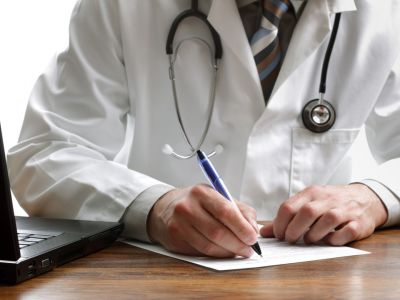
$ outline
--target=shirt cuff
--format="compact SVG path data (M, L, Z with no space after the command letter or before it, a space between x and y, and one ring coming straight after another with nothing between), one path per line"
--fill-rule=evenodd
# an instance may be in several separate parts
M358 182L369 187L380 199L385 206L387 211L388 215L387 221L380 228L388 227L400 224L400 198L391 191L391 190L381 183L375 180L369 179L365 179Z
M147 233L147 218L150 211L153 206L158 199L163 195L174 188L170 185L158 184L160 185L155 185L145 190L137 196L134 200L126 210L124 216L122 217L122 221L124 225L124 230L121 235L126 238L131 238L146 242L151 242L151 241Z

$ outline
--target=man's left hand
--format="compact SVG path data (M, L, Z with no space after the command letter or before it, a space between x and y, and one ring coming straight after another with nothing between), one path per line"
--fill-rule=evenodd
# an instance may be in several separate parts
M322 242L332 245L343 245L353 241L362 239L371 235L375 229L385 223L388 215L385 207L377 195L365 185L361 184L350 184L352 185L332 186L312 186L307 188L285 201L280 207L276 217L273 222L263 227L259 233L264 237L275 237L279 239L294 243L303 237L305 242L309 244Z

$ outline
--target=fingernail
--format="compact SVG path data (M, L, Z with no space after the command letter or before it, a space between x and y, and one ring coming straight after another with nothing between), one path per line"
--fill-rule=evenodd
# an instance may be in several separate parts
M251 235L250 235L246 237L246 241L245 241L247 245L253 245L257 240L258 236L254 234L253 236L253 234Z

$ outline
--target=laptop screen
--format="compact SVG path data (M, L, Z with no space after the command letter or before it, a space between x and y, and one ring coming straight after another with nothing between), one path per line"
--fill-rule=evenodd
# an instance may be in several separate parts
M8 260L15 261L20 258L20 252L18 244L18 240L17 235L15 218L13 208L7 167L3 142L1 128L1 123L0 125L0 240L1 238L0 247L0 260Z

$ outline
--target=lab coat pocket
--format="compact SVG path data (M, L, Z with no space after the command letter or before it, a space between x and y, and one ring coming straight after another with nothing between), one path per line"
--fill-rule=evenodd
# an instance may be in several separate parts
M290 176L290 196L311 185L320 185L336 183L344 183L351 179L351 160L349 154L351 146L358 134L361 128L353 129L341 129L331 130L325 133L313 133L303 128L292 128L292 135L291 171Z

